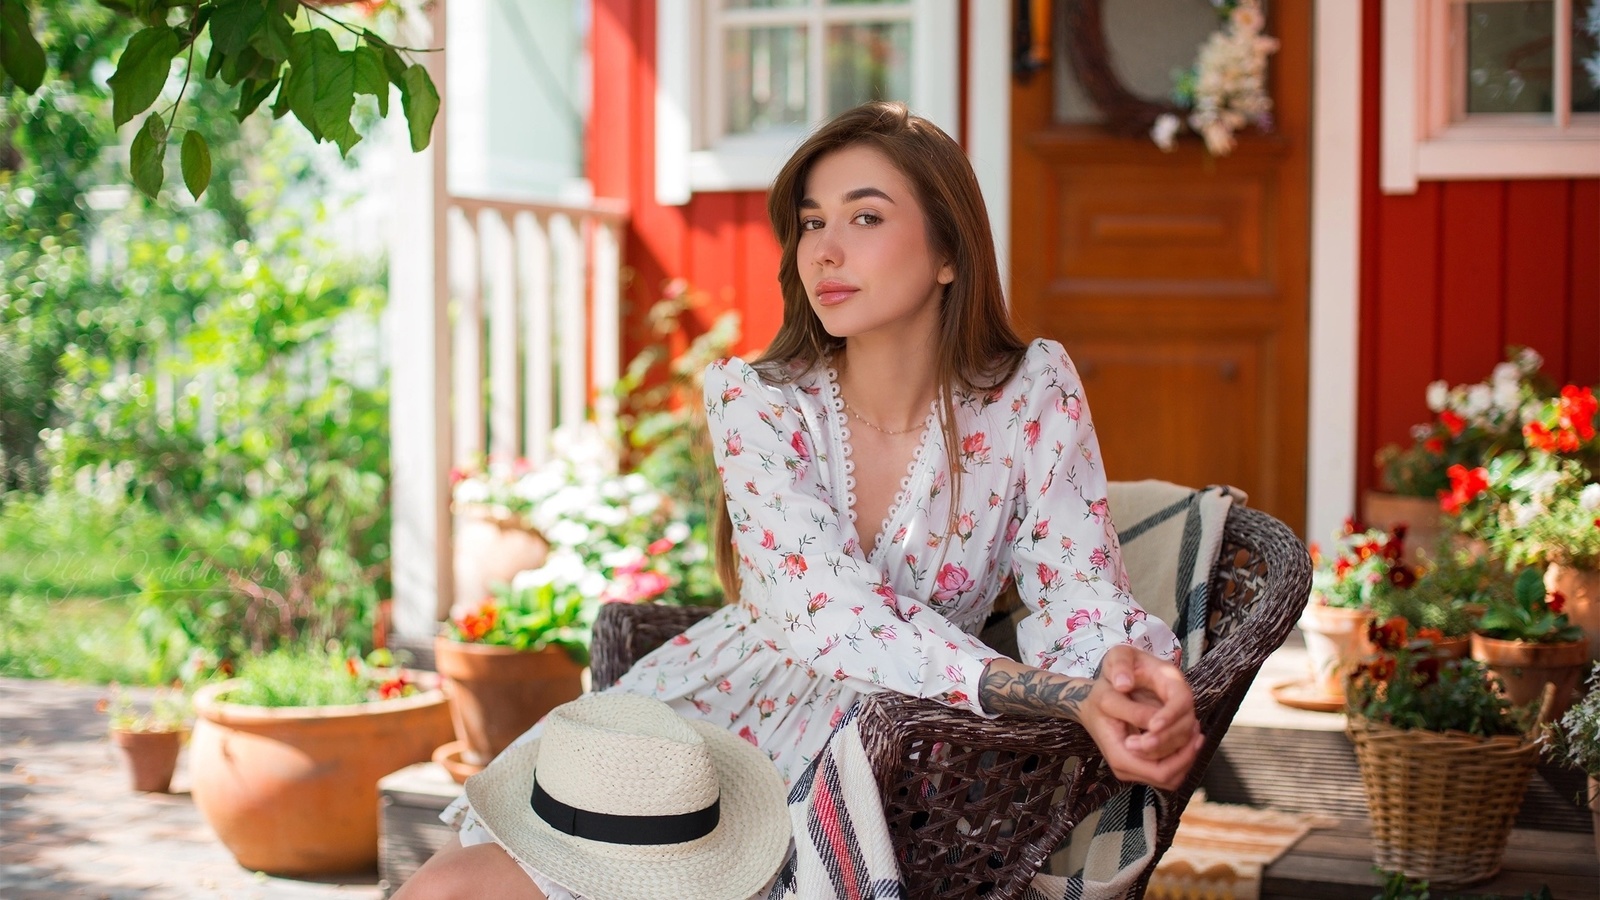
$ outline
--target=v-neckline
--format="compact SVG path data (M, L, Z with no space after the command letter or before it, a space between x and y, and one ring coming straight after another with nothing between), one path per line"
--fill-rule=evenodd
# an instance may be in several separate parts
M892 528L901 517L910 495L912 483L921 470L924 457L938 427L938 400L931 402L917 446L908 463L898 489L875 533L870 550L862 543L857 511L855 467L849 420L845 410L836 368L829 359L823 365L829 404L835 426L833 430L836 458L841 460L845 498L844 519L851 529L860 558L871 565L881 566L885 551L886 539L893 534Z

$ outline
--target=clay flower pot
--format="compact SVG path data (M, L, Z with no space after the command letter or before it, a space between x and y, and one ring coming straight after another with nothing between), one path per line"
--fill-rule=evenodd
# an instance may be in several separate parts
M1589 657L1591 661L1600 661L1600 570L1577 569L1558 564L1551 564L1546 568L1544 581L1547 591L1561 593L1566 599L1566 605L1563 610L1569 621L1582 629L1589 642Z
M482 767L554 707L578 697L582 692L582 668L563 648L551 646L537 651L521 651L512 647L462 642L441 635L435 641L435 665L450 701L456 737L463 745L461 756L466 765Z
M184 738L188 732L184 730L152 731L134 731L112 729L110 738L127 759L132 789L138 792L168 793Z
M1327 606L1314 597L1304 610L1298 624L1303 633L1312 671L1313 684L1328 698L1344 698L1344 679L1359 660L1374 651L1366 634L1374 614L1368 609L1352 609Z
M1551 709L1546 721L1558 719L1571 705L1573 692L1589 665L1589 640L1585 638L1569 642L1545 643L1496 639L1475 633L1472 637L1472 658L1481 662L1503 682L1505 698L1515 705L1526 705L1540 701L1546 682L1552 683L1555 688Z
M521 522L492 515L485 507L468 506L457 513L454 529L455 606L449 616L454 618L482 603L491 585L510 583L514 576L523 571L540 567L548 555L548 545L541 535Z
M225 694L239 682L231 680L203 688L195 695L196 724L189 757L194 804L243 868L284 875L325 875L368 870L377 862L378 779L408 765L429 760L433 749L450 738L451 728L446 698L441 690L357 705L269 708L227 703Z
M1441 537L1448 527L1443 520L1438 499L1431 497L1419 497L1368 490L1363 497L1362 519L1368 527L1389 531L1398 525L1406 525L1405 556L1407 562L1416 565L1436 556Z

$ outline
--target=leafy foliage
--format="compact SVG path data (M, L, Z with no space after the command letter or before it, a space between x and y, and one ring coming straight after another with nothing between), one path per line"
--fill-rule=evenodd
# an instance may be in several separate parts
M397 46L371 29L337 20L314 4L287 0L105 0L104 5L143 25L128 37L108 82L112 92L111 125L119 127L151 109L163 95L176 64L183 80L168 111L150 111L130 147L130 174L135 186L154 200L162 187L169 138L179 133L178 112L191 81L220 82L238 91L232 117L243 123L271 96L273 119L292 114L315 140L333 142L344 155L362 138L351 118L357 94L374 96L379 116L387 116L391 86L399 90L414 151L426 148L439 107L439 96L425 67L402 56L416 51ZM0 0L0 67L22 94L33 95L44 86L50 58L34 31L33 12L24 0ZM210 143L202 129L182 129L181 167L186 188L198 199L211 181ZM355 39L350 48L341 48L331 29L313 25L316 16ZM203 52L204 66L197 66L196 55Z
M327 649L282 649L244 661L239 673L239 684L226 692L221 698L230 703L269 707L295 707L351 705L412 695L419 690L409 674L393 667L393 661L385 651L378 651L365 660Z
M1491 599L1478 625L1478 632L1495 639L1546 643L1574 641L1584 636L1581 627L1571 623L1563 611L1565 599L1558 594L1547 594L1541 572L1535 568L1525 568L1517 575L1510 596L1496 596Z
M1565 713L1559 721L1547 726L1545 751L1548 758L1578 768L1590 777L1600 779L1600 663L1591 672L1587 682L1588 692Z
M1391 628L1392 622L1369 632L1378 651L1355 668L1346 687L1346 712L1405 730L1418 729L1437 732L1457 731L1484 737L1525 733L1537 711L1533 709L1514 709L1492 686L1483 664L1470 659L1443 659L1425 642L1410 640L1405 627Z

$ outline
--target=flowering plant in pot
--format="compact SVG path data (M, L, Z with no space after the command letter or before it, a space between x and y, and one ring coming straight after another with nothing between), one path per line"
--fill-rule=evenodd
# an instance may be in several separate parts
M1509 592L1496 592L1491 597L1472 637L1472 656L1496 675L1512 703L1525 704L1539 699L1547 682L1554 686L1551 715L1563 714L1588 661L1589 641L1580 628L1570 622L1564 612L1565 599L1559 592L1548 592L1538 568L1525 568L1518 574Z
M1405 526L1397 526L1393 531L1359 530L1353 520L1347 520L1330 553L1313 544L1312 594L1299 623L1305 639L1313 677L1323 694L1335 701L1342 696L1343 684L1351 665L1370 650L1365 633L1373 618L1372 605L1375 598L1388 592L1408 590L1416 581L1417 569L1405 560Z
M331 648L301 646L241 660L238 677L201 688L195 695L196 723L189 760L193 797L203 816L242 866L275 874L331 874L364 870L375 864L377 853L377 782L383 775L424 760L451 734L447 702L430 675L396 668L386 651L376 651L365 659Z
M1428 644L1414 640L1402 620L1392 620L1389 627L1372 629L1375 652L1354 669L1347 687L1347 733L1355 746L1372 820L1374 862L1380 869L1448 888L1482 881L1497 873L1516 813L1537 760L1538 746L1529 733L1538 712L1531 707L1515 707L1496 690L1484 668L1474 660L1441 658Z
M108 715L110 738L128 761L132 789L141 792L168 793L181 748L189 733L192 714L188 697L177 687L161 688L142 707L121 685L111 684L109 695L97 701L96 710Z
M1579 769L1587 775L1587 805L1594 818L1596 849L1600 854L1600 665L1596 665L1590 673L1587 682L1588 692L1557 721L1547 726L1544 735L1544 750L1548 759Z

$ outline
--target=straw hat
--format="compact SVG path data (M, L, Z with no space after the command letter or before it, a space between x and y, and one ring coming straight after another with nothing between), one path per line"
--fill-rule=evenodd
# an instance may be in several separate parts
M662 897L693 897L708 900L744 900L765 887L788 853L790 830L781 778L766 754L722 728L681 717L662 701L625 693L589 694L552 710L538 739L507 748L486 770L466 781L466 795L480 820L513 857L590 900L655 900Z

